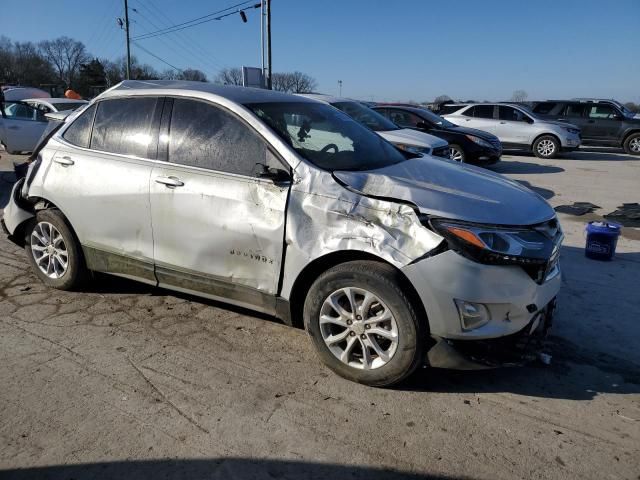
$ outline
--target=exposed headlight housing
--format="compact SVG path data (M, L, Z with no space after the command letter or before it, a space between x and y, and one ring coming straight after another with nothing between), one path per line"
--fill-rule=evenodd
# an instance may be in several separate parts
M446 239L451 249L455 250L464 256L480 263L488 264L519 265L526 267L545 267L557 258L563 235L556 218L543 224L526 227L506 227L477 224L441 219L431 219L429 222L432 228Z
M578 129L569 127L563 127L567 132L573 134L578 135L582 132Z
M468 139L477 144L485 148L494 148L492 144L485 140L479 137L472 135L465 135Z
M432 150L430 147L422 147L400 143L393 143L396 147L402 150L410 153L422 155L426 154L430 154Z

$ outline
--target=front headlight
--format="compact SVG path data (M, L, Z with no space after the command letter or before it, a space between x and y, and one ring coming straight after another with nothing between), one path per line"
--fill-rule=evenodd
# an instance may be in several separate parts
M567 127L563 127L567 132L573 134L577 135L580 134L580 130L578 129Z
M556 220L547 223L542 227L500 227L483 225L439 219L432 219L430 223L433 229L447 240L450 248L473 260L481 263L492 264L543 265L556 253L563 235Z
M490 143L479 137L478 137L471 135L465 135L468 139L481 146L487 148L495 148Z
M394 143L395 146L400 149L406 151L410 153L423 155L424 154L430 154L432 150L430 147L420 147L418 146L399 143Z

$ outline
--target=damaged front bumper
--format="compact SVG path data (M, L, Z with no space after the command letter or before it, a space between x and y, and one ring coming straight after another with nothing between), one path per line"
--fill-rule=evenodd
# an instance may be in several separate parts
M513 366L520 366L537 359L544 349L547 334L552 325L554 315L556 308L556 298L538 312L525 328L518 332L504 337L482 340L453 340L440 337L434 337L435 343L427 353L427 364L432 367L462 370L477 370Z
M426 311L431 337L436 341L429 354L428 363L433 366L468 369L522 363L529 353L519 351L515 344L523 338L531 348L535 343L529 343L531 335L541 329L545 332L549 328L561 282L560 264L555 264L542 282L536 282L522 267L514 265L487 265L470 260L451 250L446 251L405 266L401 269L416 289ZM480 305L487 317L478 327L470 327L464 323L456 304L462 301Z

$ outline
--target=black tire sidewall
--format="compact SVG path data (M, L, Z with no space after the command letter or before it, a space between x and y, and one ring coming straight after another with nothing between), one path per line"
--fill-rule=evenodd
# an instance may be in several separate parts
M554 136L550 135L544 135L535 140L533 147L533 152L536 157L546 159L553 159L559 154L560 150L560 142ZM547 156L539 154L538 149L537 150L538 144L543 140L551 140L554 144L555 148L553 153Z
M84 261L81 250L77 241L76 237L67 223L64 217L58 210L52 209L47 209L36 212L36 217L27 224L25 230L25 249L28 260L34 272L38 277L46 286L63 290L70 290L77 286L84 276L85 271ZM62 277L55 279L50 278L38 268L31 249L31 243L30 239L32 231L39 222L49 222L57 229L62 236L68 253L68 266L67 270Z
M412 373L417 366L421 357L424 331L408 298L404 295L391 267L380 264L381 268L374 262L350 262L328 270L317 279L309 290L304 307L304 316L305 326L321 359L328 367L341 376L353 381L373 386L389 386L400 381ZM348 366L335 357L327 347L322 337L319 322L320 310L326 298L335 291L348 286L366 289L382 300L394 315L398 328L398 347L392 359L385 365L373 370L361 370Z

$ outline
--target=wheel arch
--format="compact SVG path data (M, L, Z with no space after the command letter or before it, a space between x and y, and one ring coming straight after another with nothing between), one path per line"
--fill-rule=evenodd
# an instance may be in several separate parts
M34 216L17 225L13 234L12 235L12 240L21 247L25 247L25 229L28 224L33 221L37 212L41 210L50 209L58 210L62 215L79 245L80 245L79 239L76 231L65 212L48 199L41 197L30 197L29 202L31 206L29 210L34 214Z
M635 128L630 129L624 133L621 145L625 146L624 145L630 136L636 134L640 134L640 128L633 127Z
M305 266L296 277L289 295L289 304L291 323L295 328L303 328L303 310L306 294L313 283L322 273L338 265L352 261L365 260L372 261L391 266L397 274L408 297L418 316L424 318L428 327L428 319L425 307L416 289L406 275L398 268L382 258L368 252L356 250L341 250L326 254L315 259Z

